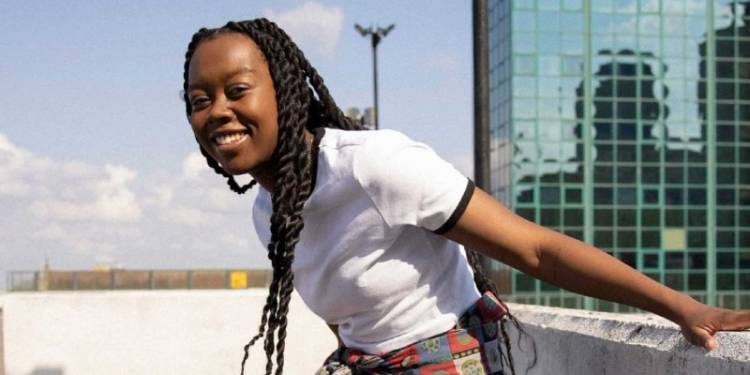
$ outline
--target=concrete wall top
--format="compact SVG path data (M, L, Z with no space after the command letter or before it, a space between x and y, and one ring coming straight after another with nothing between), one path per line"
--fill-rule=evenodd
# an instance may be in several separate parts
M263 289L250 290L216 290L41 292L0 294L0 305L3 310L3 327L6 375L51 374L60 375L83 374L238 374L242 347L257 330L267 291ZM521 320L537 346L538 363L528 374L700 374L750 374L750 331L718 333L720 348L709 353L686 342L673 323L653 315L624 315L526 305L510 304L511 311ZM294 295L290 309L285 368L287 374L312 374L336 345L335 338L322 321L309 311L299 297ZM259 344L252 349L246 374L262 373L266 358ZM525 339L520 348L514 344L517 373L523 373L530 360L529 341Z
M538 365L529 374L559 373L564 374L641 374L682 374L686 373L739 374L750 374L750 331L736 332L721 332L716 335L720 347L710 352L690 344L683 338L676 324L653 314L619 314L528 305L510 304L510 309L523 324L537 345ZM531 357L528 351L517 356L528 363ZM527 341L523 347L530 348Z

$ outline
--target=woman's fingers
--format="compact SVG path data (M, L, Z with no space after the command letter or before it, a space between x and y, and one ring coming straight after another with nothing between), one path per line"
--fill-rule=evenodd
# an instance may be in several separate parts
M718 348L718 343L714 336L712 332L709 332L705 330L702 330L697 334L699 343L698 344L707 350L711 351Z
M750 329L750 310L745 310L741 311L725 311L726 315L722 322L720 326L720 330L731 331L740 331Z
M740 331L750 329L750 310L736 311L713 308L709 308L696 316L697 319L683 327L682 332L686 339L693 344L704 348L710 351L715 349L719 346L718 342L714 336L717 331Z
M692 326L683 327L682 331L683 335L687 341L694 345L702 347L710 351L715 349L718 347L718 343L713 336L713 332L704 328L700 327Z

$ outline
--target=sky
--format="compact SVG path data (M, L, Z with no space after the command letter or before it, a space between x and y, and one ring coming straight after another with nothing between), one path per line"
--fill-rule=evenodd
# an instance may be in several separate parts
M369 40L360 36L353 28L355 22L364 26L397 24L378 47L380 128L395 129L429 145L468 176L472 174L472 128L473 124L471 2L451 1L163 1L6 1L0 3L0 197L0 289L5 286L7 271L39 270L47 257L53 269L87 270L101 265L137 269L263 268L270 266L252 225L251 209L255 194L240 196L231 193L223 180L206 166L189 128L180 94L185 49L193 33L201 27L218 27L229 21L266 17L280 24L298 44L319 71L341 108L372 106L372 54Z

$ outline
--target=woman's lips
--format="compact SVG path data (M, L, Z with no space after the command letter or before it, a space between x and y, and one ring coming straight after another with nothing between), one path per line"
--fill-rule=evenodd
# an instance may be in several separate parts
M220 135L213 138L213 142L217 149L224 151L232 149L249 138L249 134L242 132L235 132L237 133L226 134Z

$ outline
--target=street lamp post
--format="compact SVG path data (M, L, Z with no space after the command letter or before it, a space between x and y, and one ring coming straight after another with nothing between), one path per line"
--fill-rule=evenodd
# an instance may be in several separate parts
M373 108L374 112L374 128L378 130L379 126L378 117L379 113L378 102L378 91L377 68L377 46L381 40L391 31L395 28L395 24L392 24L385 28L377 27L370 27L366 29L358 24L353 25L357 31L364 37L371 36L371 43L373 51L373 69L374 91L374 104Z

